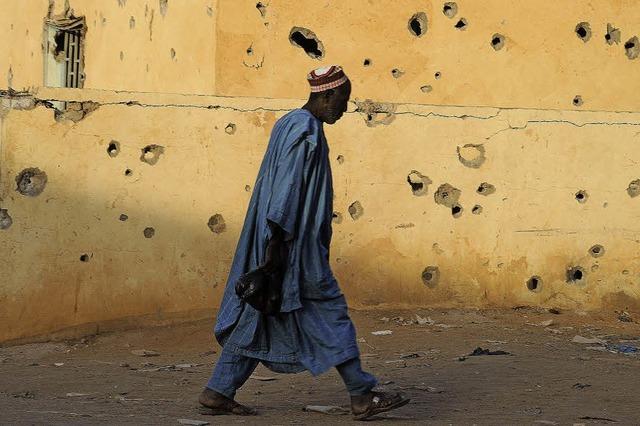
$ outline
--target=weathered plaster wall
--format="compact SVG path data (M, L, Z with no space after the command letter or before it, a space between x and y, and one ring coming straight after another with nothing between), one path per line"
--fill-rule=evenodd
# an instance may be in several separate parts
M0 70L12 68L12 88L31 88L25 95L3 94L0 112L0 210L0 224L12 223L0 230L0 342L43 335L71 327L69 333L208 315L218 304L257 171L273 124L285 112L302 104L306 91L304 73L319 64L342 62L353 79L355 101L339 124L327 127L336 193L332 263L352 306L512 306L526 304L573 309L640 309L639 206L640 153L635 149L640 133L636 80L640 59L628 59L623 44L632 36L640 9L627 1L586 1L581 9L571 3L515 2L459 2L456 18L445 17L441 2L407 2L395 8L354 0L332 9L328 4L273 2L258 10L254 1L169 1L163 17L159 1L75 1L70 7L87 18L85 90L42 87L41 30L48 2L9 3L17 16L0 50ZM288 42L289 31L295 25L315 30L327 53L320 62ZM428 31L418 39L406 27L410 17L421 10L427 15ZM43 178L15 181L22 171L35 168L46 173L46 184L37 196L22 195L17 189L35 194ZM608 46L603 37L607 21L622 29L621 43ZM590 21L593 34L585 44L573 30L578 22ZM497 52L489 45L494 31L505 35L505 46ZM49 101L70 101L68 113L55 115ZM166 61L169 46L175 47L177 64ZM453 27L461 16L469 20L465 31ZM153 40L149 40L150 10L154 10ZM405 72L397 79L389 72L394 66ZM583 105L572 105L574 95L582 94ZM135 28L129 29L129 16L135 16ZM55 13L64 9L62 2L55 2ZM383 103L362 103L367 97ZM536 288L527 281L538 276Z
M638 70L640 58L631 60L625 54L625 42L640 35L640 5L634 0L534 1L490 0L481 1L463 0L455 2L458 11L451 19L443 13L444 1L409 0L400 2L353 0L341 2L304 2L288 0L266 2L264 18L255 7L256 1L221 1L218 7L217 94L281 98L302 97L307 91L303 71L320 65L320 59L314 59L289 42L289 33L294 26L312 30L324 46L322 62L343 64L354 82L354 97L398 103L403 102L431 104L621 111L637 111L640 107ZM409 31L408 22L417 12L424 12L427 18L426 32L418 38ZM590 37L585 43L576 33L576 27L581 21L590 24ZM619 42L605 40L608 23L619 30ZM494 34L502 34L504 41L500 51L491 47ZM578 108L572 103L575 95L581 95L584 104ZM464 17L466 24L461 30L454 26ZM395 69L402 71L396 79L391 71ZM432 91L425 93L420 89L431 85ZM251 57L245 52L249 46L253 46ZM370 66L364 66L365 58L370 60ZM640 49L640 42L636 41L634 49Z
M74 15L85 17L87 27L85 43L85 88L145 92L213 94L215 85L216 17L216 0L167 1L164 8L159 1L123 0L72 0L69 5ZM17 1L3 1L3 12L0 17L0 24L6 40L13 41L0 44L0 73L3 88L10 68L13 75L11 85L15 90L43 86L43 31L44 19L49 13L49 0ZM51 1L51 15L59 15L65 12L65 1Z

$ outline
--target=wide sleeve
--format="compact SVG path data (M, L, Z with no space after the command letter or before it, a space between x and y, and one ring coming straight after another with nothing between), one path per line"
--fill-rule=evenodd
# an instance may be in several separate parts
M273 180L272 189L268 211L266 216L267 220L279 226L285 233L285 240L291 240L295 237L305 198L307 175L311 166L315 150L315 145L308 136L304 135L286 145L278 160Z

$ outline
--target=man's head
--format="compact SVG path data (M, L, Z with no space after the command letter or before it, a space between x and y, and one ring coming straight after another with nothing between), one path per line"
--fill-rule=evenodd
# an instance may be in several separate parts
M339 65L315 70L310 73L307 78L311 87L311 93L307 104L312 107L314 113L318 119L328 124L333 124L340 119L346 110L351 92L351 84Z

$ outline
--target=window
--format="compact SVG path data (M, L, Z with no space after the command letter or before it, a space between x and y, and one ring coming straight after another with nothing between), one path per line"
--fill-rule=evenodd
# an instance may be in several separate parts
M84 81L84 36L86 29L84 17L77 18L72 17L55 18L46 20L45 37L44 85L50 87L82 88Z

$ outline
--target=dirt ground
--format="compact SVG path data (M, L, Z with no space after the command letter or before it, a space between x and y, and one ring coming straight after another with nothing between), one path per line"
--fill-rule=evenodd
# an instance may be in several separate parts
M596 314L556 313L530 308L517 308L512 310L436 310L351 312L358 329L363 362L367 370L377 375L384 390L401 390L413 399L409 405L373 420L372 424L543 425L640 424L640 355L615 352L615 347L599 343L572 343L575 335L606 340L610 344L640 347L640 330L637 323L620 321L616 313ZM348 397L335 370L314 379L309 374L287 375L275 374L261 366L238 394L238 400L256 407L260 413L259 417L203 416L197 412L197 396L208 378L219 351L211 335L212 320L169 327L153 328L95 336L63 343L46 343L0 348L0 423L10 425L35 424L179 424L178 419L205 421L214 424L286 425L291 424L347 424L353 422L350 415L332 415L303 411L307 405L348 406ZM507 355L467 356L478 347L495 351L507 351ZM140 356L132 353L139 350L156 351L158 356ZM391 330L392 334L375 336L372 331ZM416 314L420 316L423 324L415 324Z

